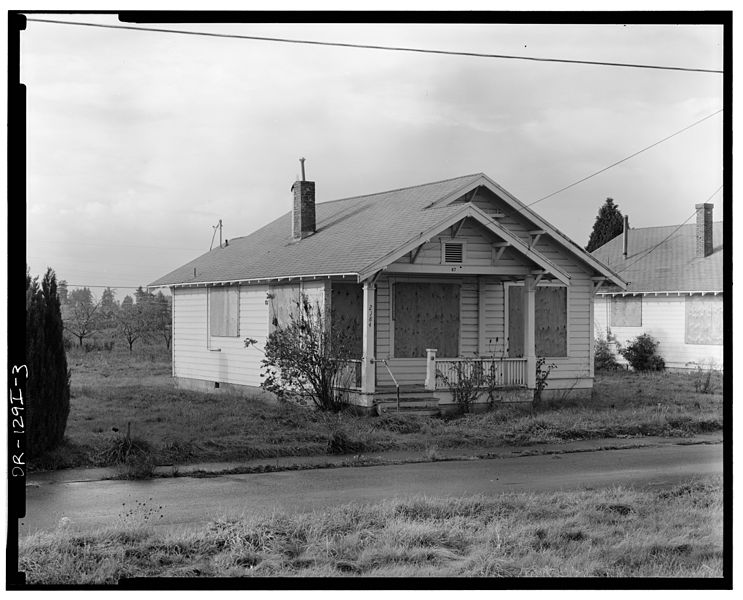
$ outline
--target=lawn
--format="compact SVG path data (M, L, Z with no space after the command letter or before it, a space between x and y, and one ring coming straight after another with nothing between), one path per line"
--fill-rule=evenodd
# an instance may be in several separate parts
M564 492L507 494L495 497L429 498L421 497L362 506L349 505L308 514L282 514L216 522L197 530L165 530L153 526L160 508L143 505L120 516L119 522L95 533L76 533L63 527L52 533L38 533L19 541L19 569L26 572L28 583L65 584L114 584L122 577L371 576L566 577L722 577L722 486L721 477L692 480L666 490L626 488Z
M171 380L170 353L145 345L131 355L127 352L73 352L67 357L72 374L72 396L64 446L32 463L32 468L43 469L113 464L113 449L130 426L132 438L148 451L157 464L181 464L209 461L237 461L260 457L315 455L346 449L351 453L408 450L435 455L436 449L455 448L496 449L505 445L525 445L607 437L647 435L685 436L722 429L722 388L719 375L714 376L715 391L706 394L695 391L696 374L638 374L625 372L597 374L592 400L546 403L536 412L527 404L498 405L488 412L449 419L390 415L381 418L328 414L284 404L276 404L229 394L213 395L175 388Z

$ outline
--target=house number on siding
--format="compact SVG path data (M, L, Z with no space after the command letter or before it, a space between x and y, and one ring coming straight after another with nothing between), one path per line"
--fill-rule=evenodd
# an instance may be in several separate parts
M370 303L368 309L368 325L370 328L373 324L373 304Z

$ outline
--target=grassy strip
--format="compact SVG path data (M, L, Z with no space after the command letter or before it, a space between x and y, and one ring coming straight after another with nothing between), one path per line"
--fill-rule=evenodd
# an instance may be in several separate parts
M348 505L315 513L221 520L195 531L163 531L153 526L163 509L139 503L120 517L120 522L93 534L74 533L63 526L53 533L38 533L20 541L20 566L31 583L64 584L115 584L120 577L317 576L448 576L527 577L531 576L618 577L722 577L722 481L716 477L690 481L667 490L623 488L574 492L505 494L497 497L428 498L420 497L368 506Z
M355 454L393 450L432 452L436 449L489 448L602 438L647 435L682 437L722 429L722 393L704 394L694 391L697 375L616 373L598 374L591 400L548 402L536 412L528 405L499 405L486 413L447 419L389 414L380 418L325 414L288 405L277 405L229 394L213 395L173 388L169 362L148 356L91 353L72 357L72 398L65 445L34 463L36 469L112 465L128 422L137 445L150 451L144 470L154 464L180 464L343 453Z

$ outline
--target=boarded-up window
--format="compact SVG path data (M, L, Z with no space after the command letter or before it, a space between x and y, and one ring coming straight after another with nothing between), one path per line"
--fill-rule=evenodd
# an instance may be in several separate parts
M394 356L402 358L425 358L427 348L438 349L437 356L448 358L457 357L459 352L460 288L459 284L423 283L413 283L399 282L394 284Z
M537 356L552 357L567 357L567 287L544 286L536 288L535 297L535 351ZM508 297L509 324L508 328L509 357L522 357L524 353L523 286L510 286Z
M362 320L363 316L363 289L360 284L341 283L333 282L331 290L331 327L335 333L340 333L343 344L348 344L354 358L361 358L363 346Z
M300 297L300 289L299 285L285 285L283 286L273 286L269 288L269 331L272 332L278 327L284 328L290 323L292 316L298 314Z
M690 344L698 344L721 345L723 341L723 300L721 296L688 296L685 301L685 343Z
M210 335L220 337L231 337L238 336L239 304L239 299L238 288L233 286L225 288L209 288L209 317Z
M638 327L642 326L642 296L629 296L627 297L613 297L611 303L611 325L615 327Z

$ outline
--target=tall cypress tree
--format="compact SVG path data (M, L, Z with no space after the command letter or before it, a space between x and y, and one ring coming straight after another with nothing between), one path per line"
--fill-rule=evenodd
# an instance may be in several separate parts
M607 198L604 204L600 209L595 221L586 249L589 253L600 247L623 232L623 216L618 207L614 203L613 198Z
M39 287L38 278L32 279L27 271L26 284L26 361L28 372L26 408L27 426L27 450L29 457L33 458L59 445L63 439L70 407L70 379L64 346L63 327L55 273L49 267Z

